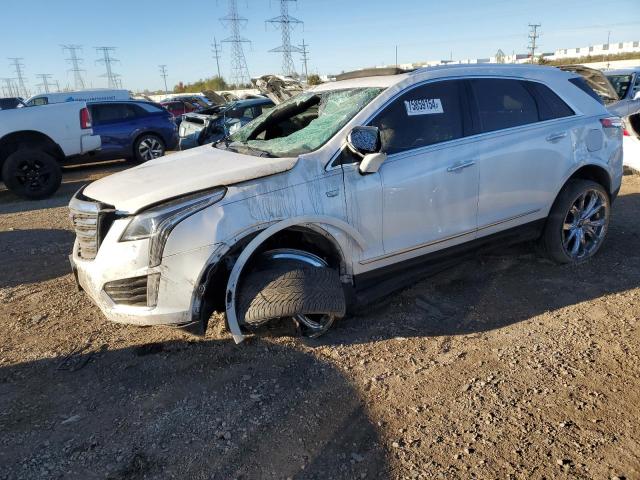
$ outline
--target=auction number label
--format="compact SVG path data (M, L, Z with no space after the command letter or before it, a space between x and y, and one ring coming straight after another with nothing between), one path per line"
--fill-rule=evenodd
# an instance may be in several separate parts
M436 98L437 99L419 99L404 101L405 106L406 110L408 116L422 115L433 114L437 114L444 113L442 105L441 100Z

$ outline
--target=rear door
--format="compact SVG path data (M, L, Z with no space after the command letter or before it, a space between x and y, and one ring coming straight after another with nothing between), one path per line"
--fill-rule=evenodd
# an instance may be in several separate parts
M132 135L137 130L138 115L132 104L110 102L108 103L94 104L90 105L92 116L94 134L100 135L102 142L102 147L98 154L99 157L105 159L112 159L126 157L132 155Z
M556 194L557 181L564 176L573 160L572 141L577 141L572 130L574 112L548 87L540 83L515 79L495 78L469 79L472 109L479 129L477 139L479 173L478 236L487 235L545 217L548 209Z

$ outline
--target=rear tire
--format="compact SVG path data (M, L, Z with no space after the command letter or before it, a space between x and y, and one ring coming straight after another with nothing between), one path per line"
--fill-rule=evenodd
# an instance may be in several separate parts
M62 176L60 165L56 158L41 150L22 148L7 157L2 167L2 178L7 188L19 196L30 199L40 199L48 197L54 194L61 184Z
M134 145L134 161L137 163L141 163L164 156L165 152L165 145L162 139L158 136L154 134L144 134L137 139Z
M590 180L575 179L568 181L559 194L550 212L541 241L545 251L550 259L561 264L577 264L587 261L597 253L605 239L607 234L610 215L610 197L602 185Z

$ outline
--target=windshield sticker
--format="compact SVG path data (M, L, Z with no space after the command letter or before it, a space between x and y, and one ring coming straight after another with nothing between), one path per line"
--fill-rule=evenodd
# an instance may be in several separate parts
M405 106L408 116L422 115L433 114L439 114L444 113L440 99L436 98L437 99L419 99L404 101Z

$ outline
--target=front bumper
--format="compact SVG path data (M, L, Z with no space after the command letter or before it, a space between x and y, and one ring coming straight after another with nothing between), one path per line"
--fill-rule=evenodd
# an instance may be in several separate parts
M155 267L148 267L148 241L117 242L127 222L115 221L99 249L95 259L89 260L82 259L78 254L78 241L75 242L73 253L70 258L73 270L79 286L100 309L108 320L119 323L138 325L177 325L192 322L192 300L200 275L216 248L215 244L164 257L160 265ZM157 304L151 307L115 303L104 290L105 283L136 277L148 276L153 274L160 274L157 293Z

